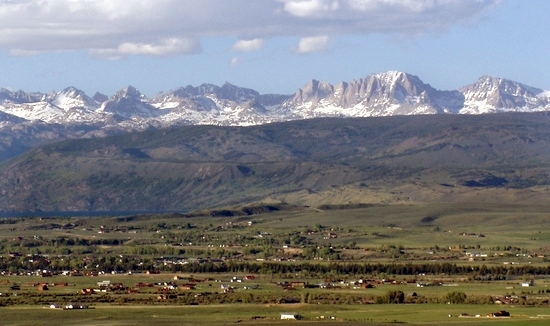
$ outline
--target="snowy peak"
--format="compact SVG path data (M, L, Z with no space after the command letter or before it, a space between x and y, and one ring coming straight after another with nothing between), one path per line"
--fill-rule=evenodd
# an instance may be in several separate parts
M438 92L430 86L422 82L418 77L401 72L391 71L386 73L374 75L367 79L372 95L376 94L377 97L386 97L395 100L399 103L410 103L408 102L417 103L423 99L424 101L428 99L430 93Z
M461 88L460 91L465 97L464 105L460 112L474 114L498 112L519 111L525 112L528 111L537 111L550 109L550 103L549 99L542 90L506 79L489 76L483 76L475 83Z
M133 118L151 118L159 115L156 108L145 102L145 98L134 86L128 86L118 92L107 101L102 104L101 111L105 112L112 113L122 118L130 119Z
M176 120L181 122L190 119L195 124L242 125L252 125L285 120L280 116L270 114L263 105L272 104L277 107L283 100L277 96L261 95L255 90L236 86L226 82L222 87L210 84L203 84L197 87L189 86L176 89L167 93L161 93L147 102L163 112L162 123L169 124Z
M143 96L135 87L131 86L127 86L127 87L121 90L115 94L112 98L116 100L117 99L128 98L137 99L141 99Z
M287 108L296 107L302 116L374 116L439 113L450 112L450 108L445 107L445 102L438 99L443 97L441 92L422 82L418 77L403 72L391 71L384 73L371 75L348 83L342 82L335 86L320 81L312 80L297 92L292 99L284 103Z
M521 96L536 96L544 91L540 89L534 88L523 84L506 79L490 76L482 76L474 84L463 87L462 89L474 90L483 92L488 93L498 93L511 95L520 97Z
M401 84L411 84L415 82L418 83L423 84L418 77L402 72L398 71L387 71L389 72L375 74L370 76L372 78L379 81L383 86L390 87L395 86Z
M67 110L73 108L77 108L96 109L99 105L99 103L85 94L83 91L78 89L74 87L69 87L57 93L53 93L49 96L51 104L62 109Z
M57 96L61 96L73 98L80 98L87 97L87 95L82 91L81 90L71 86L72 87L68 87L61 91L57 93Z

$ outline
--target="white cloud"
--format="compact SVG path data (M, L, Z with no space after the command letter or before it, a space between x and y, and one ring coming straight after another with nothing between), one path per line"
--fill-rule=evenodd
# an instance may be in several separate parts
M280 36L295 36L300 38L311 35L329 35L333 37L344 34L392 33L409 34L444 28L478 18L501 0L261 0L39 0L0 0L0 49L16 55L56 51L86 50L95 55L110 57L137 55L163 56L196 52L200 50L199 40L212 37L228 37L241 39L233 45L233 50L240 51L258 50L263 47L265 40Z
M336 0L281 0L284 4L284 10L289 13L295 16L305 17L309 16L320 15L331 11L335 11L339 9L339 2Z
M126 42L121 44L115 48L109 48L91 49L90 53L95 56L104 57L111 59L118 59L125 56L134 55L165 56L169 56L187 53L187 54L200 52L200 45L197 40L189 39L168 39L155 44L133 43Z
M247 40L240 40L235 43L232 47L233 50L236 51L246 52L259 50L263 47L264 41L260 38L255 38L257 39Z
M303 54L314 52L320 52L325 50L329 42L329 36L315 36L313 37L305 37L300 39L298 46L296 50L298 53Z
M451 3L454 1L442 0L437 1L435 0L350 0L349 3L351 7L357 9L365 11L368 10L377 10L384 7L398 7L404 9L418 12L440 6L445 3Z

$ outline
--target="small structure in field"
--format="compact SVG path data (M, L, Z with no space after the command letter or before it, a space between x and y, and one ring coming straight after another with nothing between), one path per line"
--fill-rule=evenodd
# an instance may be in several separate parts
M68 310L83 309L89 309L88 305L80 304L69 304L65 306L64 310Z
M300 315L293 313L281 313L281 320L298 320L302 318Z
M506 311L502 310L498 311L499 312L489 314L488 317L510 317L510 313Z
M191 283L188 283L180 285L180 289L183 290L194 290L196 288L196 284Z
M37 288L39 292L40 291L45 291L49 289L47 283L40 283Z

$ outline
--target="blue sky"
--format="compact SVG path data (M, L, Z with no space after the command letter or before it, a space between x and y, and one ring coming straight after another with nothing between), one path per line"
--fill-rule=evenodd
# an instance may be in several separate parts
M441 90L455 89L474 82L483 75L490 75L509 79L550 91L550 1L540 0L209 0L0 0L0 86L15 90L48 92L74 86L91 95L99 91L109 96L128 85L134 86L147 96L182 86L210 83L220 85L226 82L255 89L262 93L292 94L311 79L323 80L335 84L390 70L404 71L419 76L423 81Z

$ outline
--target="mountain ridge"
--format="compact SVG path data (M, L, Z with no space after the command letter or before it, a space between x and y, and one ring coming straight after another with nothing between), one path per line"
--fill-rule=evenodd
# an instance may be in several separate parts
M326 117L347 118L410 115L457 114L476 114L514 112L531 112L550 111L550 92L502 78L483 76L473 83L456 90L437 90L416 76L401 71L389 71L334 85L323 81L311 80L291 95L262 94L250 88L240 87L227 82L220 86L209 84L181 87L149 97L143 95L135 87L127 86L111 96L97 93L91 97L75 87L68 87L59 92L41 93L0 89L0 161L17 155L33 147L66 139L92 138L143 130L193 125L244 126L260 125L278 122Z
M134 87L128 86L110 97L97 93L90 97L80 90L71 86L61 91L47 94L19 91L15 92L5 89L0 89L0 111L30 121L40 120L47 123L100 123L113 127L112 116L117 116L119 124L143 130L153 126L165 126L187 124L232 125L249 125L321 117L358 117L427 114L477 114L501 112L530 112L550 110L550 92L502 78L483 75L475 82L455 90L437 90L414 75L398 71L390 71L383 73L372 74L364 78L332 85L326 82L312 79L292 95L270 94L261 94L253 89L236 86L227 82L220 86L209 84L181 87L149 97L143 95ZM71 109L79 109L81 115L73 116L65 114Z
M464 203L505 202L538 203L547 201L550 188L549 162L550 156L550 113L505 113L493 115L453 115L401 116L341 119L337 118L308 119L245 127L207 126L184 126L135 132L107 137L63 141L33 149L0 165L0 208L9 211L143 211L168 210L183 211L259 202L289 203L293 205L356 204Z

